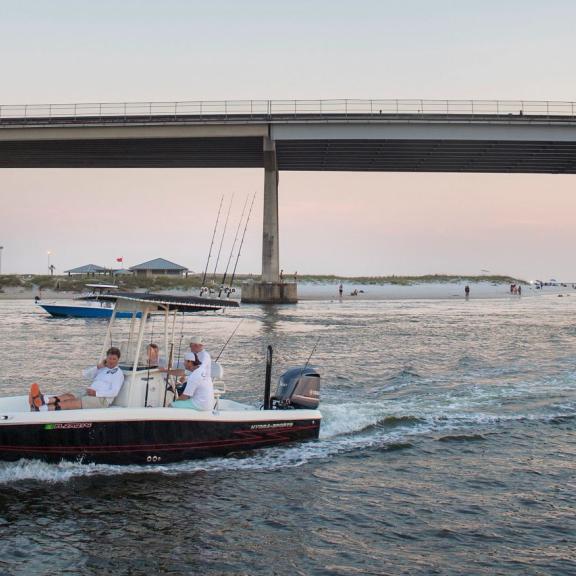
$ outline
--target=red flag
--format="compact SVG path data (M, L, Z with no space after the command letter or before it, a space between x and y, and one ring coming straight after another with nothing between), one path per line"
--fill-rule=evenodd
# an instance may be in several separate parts
M123 262L123 257L118 257L120 258L116 258L116 262Z

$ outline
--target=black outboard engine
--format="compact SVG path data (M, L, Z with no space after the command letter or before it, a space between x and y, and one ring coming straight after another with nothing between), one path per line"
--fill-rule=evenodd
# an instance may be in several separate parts
M298 367L289 369L280 377L276 393L271 399L273 407L277 409L314 409L318 408L320 397L320 375L318 371L312 367L308 366L304 367Z

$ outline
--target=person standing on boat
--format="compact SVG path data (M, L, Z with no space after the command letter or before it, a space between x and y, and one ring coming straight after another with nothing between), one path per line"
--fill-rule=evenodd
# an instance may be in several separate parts
M106 359L94 366L83 370L83 376L93 381L83 395L78 396L71 393L62 394L57 396L49 396L41 394L39 387L37 383L32 384L29 394L29 402L32 411L43 411L106 408L110 406L119 392L124 381L124 374L118 365L121 354L119 348L112 347L107 350Z
M183 408L192 409L200 411L211 411L214 405L214 394L212 380L208 378L206 373L208 369L198 358L197 353L189 352L184 355L185 368L188 373L185 389L172 404L172 408Z
M190 340L190 350L192 353L197 355L199 361L201 362L205 369L206 377L212 385L212 362L210 354L204 349L204 341L202 337L197 336L193 336Z

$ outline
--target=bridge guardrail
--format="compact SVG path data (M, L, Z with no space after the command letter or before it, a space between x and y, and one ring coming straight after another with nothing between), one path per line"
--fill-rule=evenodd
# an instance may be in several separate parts
M418 114L452 116L456 115L491 116L519 115L553 117L574 117L576 110L576 103L568 101L465 100L447 100L415 99L411 100L371 99L334 99L330 100L246 100L210 101L142 102L49 104L0 105L0 119L79 119L83 118L183 116L232 118L236 116L248 117L299 116L311 115L328 117L335 115L348 117L385 114L390 115Z

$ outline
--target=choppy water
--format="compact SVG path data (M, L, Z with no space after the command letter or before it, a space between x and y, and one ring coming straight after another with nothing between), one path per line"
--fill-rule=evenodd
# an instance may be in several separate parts
M437 574L571 575L576 573L576 296L474 301L312 302L276 309L249 307L217 318L201 317L185 323L185 334L202 331L216 353L243 314L246 318L224 356L230 398L257 402L262 391L264 349L270 342L276 347L276 373L287 365L304 363L317 338L321 338L313 362L324 367L321 439L317 442L259 451L241 456L155 468L40 464L28 462L0 465L0 574ZM36 379L52 391L63 391L78 381L79 370L97 356L106 325L98 321L48 319L29 303L0 301L0 390L3 394L22 393Z

